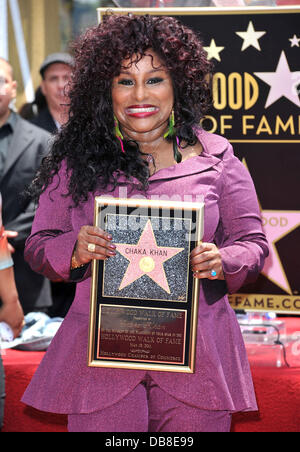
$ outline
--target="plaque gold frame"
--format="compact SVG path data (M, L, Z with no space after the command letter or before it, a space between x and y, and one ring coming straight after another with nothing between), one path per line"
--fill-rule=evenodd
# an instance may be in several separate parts
M90 305L88 351L88 366L93 367L102 367L147 370L155 370L173 372L177 372L194 373L195 365L197 327L198 323L198 310L200 281L190 275L188 279L189 289L189 293L193 295L185 304L174 301L173 305L177 304L176 308L171 309L170 304L166 307L159 308L155 299L156 305L152 307L148 305L146 309L155 310L181 312L186 308L185 321L188 325L184 330L187 336L184 339L184 348L183 352L184 358L184 363L161 363L157 361L146 360L114 359L110 357L107 359L97 356L100 339L100 326L101 308L107 307L107 299L102 297L102 291L100 294L99 287L104 282L99 276L99 265L103 275L103 261L93 260L92 265L92 279L90 297ZM189 236L193 239L188 243L189 251L192 242L194 247L201 243L204 230L204 203L181 202L137 199L123 199L117 198L95 197L94 221L94 225L99 226L104 220L105 214L101 214L105 208L109 207L113 209L122 209L122 215L125 209L143 209L149 212L160 210L159 212L169 211L173 212L176 218L186 218L186 215L192 215L195 220L194 229ZM130 309L137 306L126 302L120 303L120 299L116 298L115 300L110 300L110 306L117 309L121 307ZM145 309L142 299L137 309ZM179 217L179 212L185 212L184 217ZM101 301L99 303L99 293Z

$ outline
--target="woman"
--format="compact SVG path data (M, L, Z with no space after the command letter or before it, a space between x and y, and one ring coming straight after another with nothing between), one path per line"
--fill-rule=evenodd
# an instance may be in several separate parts
M14 278L13 267L13 262L8 247L7 236L15 236L13 232L4 231L4 228L2 224L2 199L0 193L0 306L0 322L4 322L8 324L12 330L15 337L17 337L21 331L23 325L24 317L22 308L20 304ZM4 374L4 369L0 353L0 430L3 422L5 393ZM0 351L1 353L1 343L0 345Z
M263 265L268 248L262 229L258 205L253 184L245 168L233 154L231 146L224 138L206 133L197 126L211 104L209 78L211 68L201 43L193 32L173 18L141 16L108 16L101 26L88 30L76 46L76 66L70 94L71 101L70 120L62 130L32 186L33 193L40 198L32 233L27 242L26 257L32 268L51 279L77 280L78 284L74 303L24 396L23 401L41 410L69 414L69 431L230 431L231 412L257 409L248 363L239 327L226 295L227 289L234 293L244 283L255 279ZM91 266L92 259L113 259L116 254L113 238L93 226L94 196L109 194L115 197L123 197L125 188L129 197L186 196L193 199L202 195L205 200L205 233L203 243L191 253L191 266L194 276L202 281L199 303L196 368L194 374L89 368L86 364Z

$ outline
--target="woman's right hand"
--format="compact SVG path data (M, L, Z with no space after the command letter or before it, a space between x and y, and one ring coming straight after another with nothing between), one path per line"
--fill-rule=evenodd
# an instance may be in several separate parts
M77 241L74 254L76 260L78 264L83 265L89 263L92 259L105 260L116 255L116 246L112 242L112 236L100 228L92 226L83 226L78 234ZM95 246L94 251L93 250L93 245Z

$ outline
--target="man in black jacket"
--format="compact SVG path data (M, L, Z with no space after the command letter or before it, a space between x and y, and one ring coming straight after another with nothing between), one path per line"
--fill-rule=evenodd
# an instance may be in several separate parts
M16 283L21 304L25 314L35 310L46 311L52 304L50 285L49 280L34 272L24 260L23 254L26 239L30 232L36 208L32 202L21 195L26 187L30 184L43 158L49 151L48 145L51 136L45 131L25 121L10 109L11 102L15 99L17 84L14 79L11 65L5 60L0 57L0 190L3 202L2 212L3 222L6 230L18 232L17 238L10 239L11 250L14 250L13 255Z
M73 59L68 53L55 53L48 56L42 64L40 68L40 73L42 78L41 85L41 91L46 100L46 107L41 110L36 117L31 120L32 123L46 130L52 134L59 130L62 124L66 122L68 115L68 99L66 95L65 89L68 83L71 79L71 75L73 63Z

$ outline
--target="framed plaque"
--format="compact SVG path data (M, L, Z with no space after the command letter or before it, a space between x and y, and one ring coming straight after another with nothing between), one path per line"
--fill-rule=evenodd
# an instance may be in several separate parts
M166 201L106 198L96 196L95 205L94 225L104 230L112 236L112 241L116 246L116 255L104 261L93 260L90 312L88 365L94 367L105 367L182 372L194 373L199 288L199 280L193 277L189 263L191 250L202 240L204 207L204 203L189 203Z

